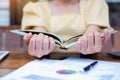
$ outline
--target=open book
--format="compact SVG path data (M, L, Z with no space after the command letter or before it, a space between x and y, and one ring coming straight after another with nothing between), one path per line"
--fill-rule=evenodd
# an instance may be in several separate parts
M67 40L65 41L63 41L60 37L55 34L47 32L41 32L33 30L10 30L10 32L23 36L24 36L31 32L32 34L36 34L43 33L44 35L48 35L48 36L53 38L56 44L58 44L61 49L67 49L75 47L78 40L80 36L81 36L83 35L79 35L73 36ZM111 35L117 32L118 31L110 31L109 34ZM103 33L101 33L101 37L104 37Z

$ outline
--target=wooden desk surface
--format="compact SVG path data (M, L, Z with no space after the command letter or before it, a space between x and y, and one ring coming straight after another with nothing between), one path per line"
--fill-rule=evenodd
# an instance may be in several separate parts
M0 77L5 75L11 72L20 67L24 65L30 61L35 60L33 59L38 59L29 55L28 54L26 51L11 51L7 57L3 59L0 63ZM105 53L99 53L92 55L87 56L83 56L77 53L71 53L73 52L69 53L63 53L65 54L61 53L51 53L51 55L49 57L53 58L51 59L63 58L70 56L80 56L85 58L89 58L99 60L109 61L116 62L120 62L120 59L115 58L110 56ZM56 57L57 58L54 58L53 55ZM57 57L55 56L57 56L59 57Z
M0 62L0 77L9 73L22 66L28 62L35 59L35 57L32 57L27 54L27 52L11 51L8 56L7 56L1 61Z

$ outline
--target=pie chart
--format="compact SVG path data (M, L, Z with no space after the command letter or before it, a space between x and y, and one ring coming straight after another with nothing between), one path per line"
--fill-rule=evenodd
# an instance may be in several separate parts
M68 69L64 69L60 70L57 70L56 73L61 74L73 74L77 73L77 71Z

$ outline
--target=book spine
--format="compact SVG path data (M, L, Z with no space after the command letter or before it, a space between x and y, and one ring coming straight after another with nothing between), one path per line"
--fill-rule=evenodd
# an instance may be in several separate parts
M63 49L75 48L77 43L78 42L74 42L67 45L63 45L65 44L61 45L65 47Z

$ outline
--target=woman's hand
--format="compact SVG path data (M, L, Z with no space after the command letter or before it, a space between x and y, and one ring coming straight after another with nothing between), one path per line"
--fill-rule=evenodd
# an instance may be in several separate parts
M104 30L104 38L101 38L101 36L99 32L97 31L99 30L94 30L94 29L93 27L93 31L89 31L85 33L82 37L80 37L78 41L77 48L79 52L85 55L90 54L96 53L101 51L104 44L106 44L110 38L110 35L107 29Z
M37 34L33 35L30 33L24 37L24 40L25 42L28 46L28 51L31 56L35 56L39 58L43 56L48 54L54 50L55 46L55 41L53 40L54 39L43 34L35 35Z
M28 45L30 40L32 36L32 33L28 33L25 37L24 35L24 38L23 38L26 45Z

